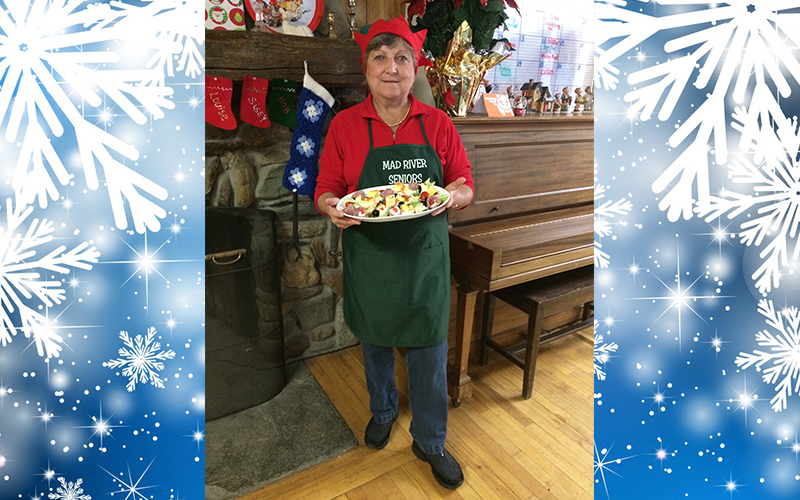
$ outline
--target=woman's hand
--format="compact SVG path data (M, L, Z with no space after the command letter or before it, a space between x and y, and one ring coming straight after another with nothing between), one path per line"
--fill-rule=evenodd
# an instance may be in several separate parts
M343 212L336 209L336 206L340 199L334 196L324 198L324 201L328 208L327 212L334 225L343 229L350 226L357 225L361 223L359 220L345 216Z
M431 215L435 216L441 213L449 207L458 208L466 206L472 199L472 191L469 187L464 185L466 179L464 177L460 177L445 187L449 194L447 202L433 211Z

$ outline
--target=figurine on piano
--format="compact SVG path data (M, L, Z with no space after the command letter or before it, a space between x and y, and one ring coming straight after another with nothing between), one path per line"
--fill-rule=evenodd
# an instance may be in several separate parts
M585 98L583 95L583 91L581 87L576 87L575 92L576 95L575 100L575 106L574 110L577 112L583 111L585 103Z
M561 112L568 112L569 108L572 103L572 99L569 93L569 87L564 87L560 96L560 108Z
M429 63L420 53L426 30L412 33L404 17L389 20L379 20L354 35L361 49L363 67L370 92L366 100L339 112L330 123L321 157L315 197L318 209L342 230L344 289L344 315L346 324L361 343L372 417L365 429L364 443L371 448L382 449L389 441L393 424L399 413L399 400L395 382L394 347L405 347L412 418L412 453L431 466L434 478L443 488L456 489L465 480L459 464L445 448L449 402L447 390L447 342L450 306L450 266L448 220L440 214L448 208L462 209L473 200L471 168L464 146L452 121L443 111L419 102L410 92L419 63ZM429 179L450 192L447 202L428 216L378 224L358 221L335 209L340 198L357 190L384 185L422 183Z
M585 93L584 100L585 98L584 109L586 111L593 111L594 96L592 86L585 86Z

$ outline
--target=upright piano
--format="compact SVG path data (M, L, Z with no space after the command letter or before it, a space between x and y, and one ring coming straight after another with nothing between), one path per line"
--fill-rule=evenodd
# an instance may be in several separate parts
M449 210L451 257L451 271L456 283L456 325L451 324L450 338L455 337L455 360L449 367L449 395L456 406L471 395L472 385L467 369L474 327L480 323L476 318L476 301L488 292L588 265L593 265L593 114L550 113L508 118L469 117L453 119L471 162L475 193L472 204L464 210Z

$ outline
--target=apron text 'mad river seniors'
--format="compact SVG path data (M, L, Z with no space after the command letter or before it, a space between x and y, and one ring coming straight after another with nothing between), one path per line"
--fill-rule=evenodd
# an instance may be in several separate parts
M445 214L385 223L366 223L343 230L344 312L346 323L356 337L366 342L380 346L422 347L438 344L447 338L450 302L450 266L447 218ZM404 182L423 182L429 179L443 187L444 178L441 161L428 139L420 116L419 121L426 143L422 145L410 144L398 144L382 147L373 147L371 120L368 124L370 148L358 182L357 189Z

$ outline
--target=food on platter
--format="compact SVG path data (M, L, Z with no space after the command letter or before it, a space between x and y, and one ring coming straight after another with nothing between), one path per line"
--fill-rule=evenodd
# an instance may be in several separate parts
M341 198L336 208L347 216L367 221L373 222L413 218L425 215L446 203L449 197L449 193L429 179L420 183L414 182L407 184L400 182L392 185L380 186L358 190Z

